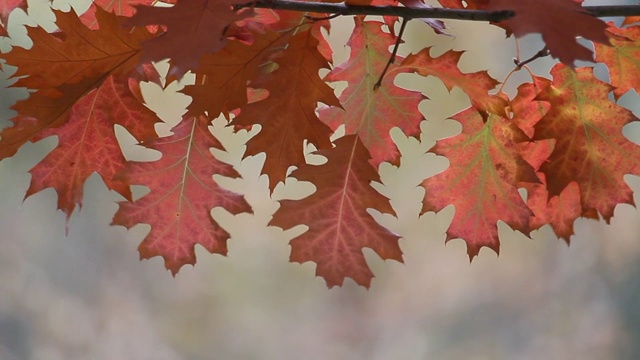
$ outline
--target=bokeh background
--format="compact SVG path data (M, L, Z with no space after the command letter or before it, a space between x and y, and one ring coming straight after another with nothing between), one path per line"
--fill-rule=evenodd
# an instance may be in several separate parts
M233 134L218 120L214 130L229 152L217 155L236 166L243 180L216 179L223 185L246 195L256 214L232 216L218 208L211 213L231 234L228 257L210 254L197 247L198 265L184 267L175 279L164 268L160 258L140 262L136 248L150 228L141 224L130 231L109 225L121 197L107 190L97 174L86 183L84 204L66 224L64 215L56 209L56 195L51 188L22 201L30 180L28 171L56 145L55 137L24 146L18 154L0 164L0 360L134 359L149 360L214 359L640 359L640 213L630 205L619 206L610 225L592 220L577 220L570 247L556 239L548 226L533 232L531 240L500 223L502 245L500 257L485 248L470 265L462 240L443 242L454 208L418 216L423 190L415 186L422 179L445 169L448 161L425 153L439 139L459 133L459 124L447 118L469 105L467 97L456 89L450 94L437 79L406 76L396 81L403 86L428 91L430 99L423 101L420 109L426 117L420 139L408 138L395 129L392 133L403 155L399 169L384 163L380 170L384 185L377 188L391 198L399 218L376 214L376 219L400 235L405 264L380 260L372 251L364 250L376 276L369 291L348 280L342 288L327 289L323 280L314 276L314 264L290 264L288 240L305 230L301 226L288 231L266 226L280 199L308 193L310 186L290 181L269 197L266 178L260 176L261 156L242 160L243 144L251 133ZM464 71L490 70L490 74L501 81L512 68L517 45L499 29L480 24L448 21L450 36L438 36L417 19L410 23L403 55L429 45L434 56L452 48L465 51L460 64ZM29 15L17 9L8 20L11 39L0 39L0 50L9 52L12 44L28 45L24 23L55 29L47 0L29 1ZM168 123L157 130L165 132L178 121L190 99L175 92L190 78L164 89L149 83L142 88L150 106ZM0 119L5 127L14 113L8 107L28 94L23 90L6 88L13 70L5 65L0 73ZM336 20L330 39L335 45L337 64L349 55L344 44L354 23L349 17ZM123 148L131 160L158 157L133 145L125 132L121 131ZM523 59L542 48L539 37L528 36L518 43ZM505 88L510 94L528 75L523 71L512 75ZM539 74L546 75L554 61L542 58L531 66ZM621 101L636 112L640 110L636 93L626 95ZM624 134L640 144L640 128L629 124ZM633 190L640 190L638 177L627 176ZM89 6L85 0L71 3L78 12ZM53 1L53 7L69 10L67 1ZM606 68L597 67L598 74L606 79Z

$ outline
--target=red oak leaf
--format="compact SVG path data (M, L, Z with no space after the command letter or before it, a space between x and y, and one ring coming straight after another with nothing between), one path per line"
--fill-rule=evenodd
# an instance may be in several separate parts
M551 226L556 235L569 243L570 237L574 234L573 225L576 219L582 215L582 208L580 200L580 193L579 188L576 182L571 182L562 191L559 195L549 198L549 194L546 186L546 179L544 173L538 171L537 175L542 182L538 184L525 182L519 184L527 190L527 206L532 210L533 214L529 222L531 231L537 229L547 224ZM533 167L537 170L540 164L547 160L553 150L555 141L551 140L543 140L535 142L519 144L519 150L525 160L539 165Z
M15 126L2 130L0 144L0 159L13 155L25 142L35 140L42 130L61 126L68 121L73 104L92 90L99 87L103 81L111 75L119 77L130 74L138 62L139 42L149 36L144 29L130 32L122 28L115 15L98 10L97 15L101 25L100 30L92 31L85 27L74 13L55 12L62 33L49 34L40 28L29 28L29 35L34 41L34 46L30 50L14 47L10 53L0 55L7 63L19 67L14 77L19 77L14 86L21 86L39 90L27 99L20 101L13 107L19 114L13 119Z
M595 43L596 61L603 62L607 64L610 76L610 82L614 87L613 92L616 100L618 99L629 90L638 88L640 85L640 26L634 26L623 29L617 28L613 23L609 23L608 34L611 34L610 38L612 46L606 46Z
M530 33L540 33L544 40L552 56L559 59L563 63L573 67L575 60L593 61L593 55L591 51L576 42L576 37L582 37L589 40L609 45L609 39L605 33L606 23L586 13L581 5L582 0L490 0L487 10L494 11L511 10L515 11L515 16L497 24L505 27L518 38Z
M332 147L329 138L331 134L329 127L319 120L315 112L318 102L339 107L339 102L333 91L318 75L319 69L328 68L328 62L317 49L318 41L309 30L298 32L289 42L287 47L275 61L278 65L277 70L262 79L263 83L251 84L266 89L270 93L266 99L249 104L243 108L239 116L233 120L232 125L246 127L256 124L261 124L261 131L247 143L247 156L265 152L267 156L262 173L269 175L270 190L273 190L278 183L286 178L287 169L291 166L300 166L305 164L303 145L305 139L319 149L324 149Z
M35 44L29 50L14 46L11 52L0 55L7 63L19 67L14 77L20 77L14 86L35 89L53 88L65 84L75 84L88 78L93 78L96 86L108 75L126 76L140 63L140 42L152 37L145 29L137 29L130 31L122 27L121 22L115 15L98 9L96 14L100 25L100 30L91 30L82 23L74 12L67 13L55 10L56 24L61 31L51 34L38 27L28 27L28 34Z
M515 124L530 138L534 135L534 125L548 112L550 105L546 102L536 100L537 95L542 91L543 87L549 84L541 78L534 77L532 83L524 83L518 87L518 92L514 99L509 101L509 106L511 113L511 117ZM540 164L532 164L533 167L537 169Z
M435 76L442 81L450 92L454 87L458 87L468 95L473 106L484 115L486 113L491 113L501 115L505 115L506 100L497 96L492 96L488 93L500 83L491 77L487 71L481 71L465 74L460 71L457 64L463 52L451 50L436 58L431 57L430 53L430 48L426 48L415 54L411 54L403 61L401 65L406 68L411 68L417 73L423 76Z
M349 277L362 286L369 287L373 274L367 264L362 250L366 247L372 249L383 259L393 259L402 262L402 254L398 244L398 237L379 225L365 209L373 208L386 213L394 213L388 200L370 186L370 181L380 181L376 170L370 165L368 151L356 135L348 135L337 140L334 148L315 152L324 156L329 160L321 166L304 165L292 174L297 180L313 182L317 189L311 196L299 201L283 200L280 208L275 214L270 224L286 229L302 223L309 227L308 231L291 241L291 261L302 263L312 261L317 264L316 275L323 277L329 287L342 285L345 277Z
M423 211L439 211L450 204L455 207L455 214L447 234L447 240L460 237L466 241L468 255L472 260L484 245L499 253L499 246L497 221L501 220L513 228L525 234L529 234L529 219L532 213L521 198L517 188L519 182L538 182L533 169L517 152L516 145L527 140L526 135L509 120L493 114L489 115L485 123L482 115L471 107L452 118L462 123L462 134L438 142L432 151L449 159L450 167L443 172L425 180L423 184L426 190Z
M135 6L137 11L126 24L133 25L161 25L166 27L166 31L158 37L147 41L143 44L144 50L143 61L157 61L169 58L172 65L168 75L179 77L189 70L195 70L198 66L201 56L221 50L225 46L226 40L225 29L234 22L250 15L250 11L239 14L232 10L232 6L245 3L245 0L178 0L175 5L169 8L161 7Z
M546 186L546 181L544 173L536 173L541 183L522 182L518 185L527 190L527 206L534 212L529 222L531 231L549 223L556 235L568 242L573 232L573 222L582 215L578 185L572 182L558 195L550 198ZM515 98L509 102L512 115L512 120L528 137L533 137L535 130L534 125L549 111L549 103L536 100L537 96L548 83L541 78L534 77L532 83L525 83L521 85ZM531 142L525 142L517 144L517 148L521 156L537 171L543 163L547 161L555 145L554 139Z
M325 77L325 81L348 81L348 86L339 97L344 109L334 107L320 110L320 118L334 130L341 125L346 125L346 133L356 133L370 152L372 157L372 165L376 168L381 162L395 160L399 154L388 132L394 127L399 127L405 134L412 135L419 133L419 127L423 117L418 110L418 104L425 98L420 92L407 90L396 86L394 81L397 74L409 72L413 70L392 64L378 89L373 88L391 56L389 49L395 42L395 37L381 30L382 22L365 21L356 16L355 21L356 25L348 44L352 50L348 61L336 67Z
M26 194L27 197L49 187L54 188L58 195L58 206L69 218L76 205L81 205L85 180L96 171L101 176L107 187L130 199L131 195L128 183L115 179L115 175L125 169L126 161L121 152L115 133L114 124L124 125L137 139L144 140L155 137L154 124L160 121L155 114L141 103L126 86L109 77L99 88L92 90L73 105L69 112L69 119L62 127L44 129L31 139L33 141L53 135L58 135L59 145L31 170L32 177L31 184Z
M242 20L237 21L227 29L228 33L230 39L235 39L240 40L250 46L254 41L254 34L259 33L261 34L269 31L273 31L272 27L279 23L281 19L279 15L276 11L271 9L251 8L244 8L238 11ZM247 18L244 13L249 13Z
M247 103L247 83L254 78L260 66L270 54L269 50L280 38L277 33L267 32L263 34L255 34L253 44L247 45L239 41L230 40L222 51L203 56L199 67L196 73L196 84L185 87L182 92L192 97L193 101L189 106L190 114L197 115L207 112L209 117L216 118L222 113L228 115L229 111L239 108Z
M579 187L583 213L597 211L609 222L616 204L623 203L633 204L632 192L623 179L624 174L640 174L640 164L635 159L640 159L640 148L623 136L622 129L625 125L637 119L630 111L608 100L608 93L612 90L612 86L596 79L591 68L581 68L574 70L558 63L551 71L554 80L536 98L550 103L550 110L535 126L534 140L555 139L556 143L549 160L541 165L540 170L545 174L550 196L557 195L571 183L575 181Z
M108 12L111 12L119 16L130 17L135 13L135 6L140 5L146 5L150 6L160 1L157 0L92 0L92 3L88 10L80 16L81 21L88 27L92 29L97 29L99 26L96 16L96 10L98 7Z
M151 224L151 230L139 247L141 258L146 259L156 256L163 256L166 268L175 275L184 264L196 264L194 245L199 244L212 253L226 254L229 234L214 221L209 212L214 208L220 206L234 214L241 212L250 212L250 207L241 196L222 189L213 179L214 174L233 177L238 175L230 165L221 162L214 158L210 149L215 148L221 149L221 145L209 130L210 122L206 117L185 117L180 124L173 128L173 135L165 138L159 138L146 145L161 152L162 156L161 160L150 162L132 162L121 176L122 181L134 184L142 184L150 188L150 193L133 202L119 202L120 206L113 219L113 224L120 225L130 228L139 223Z
M639 21L640 23L640 16L629 16L625 17L621 25L624 26L638 23Z

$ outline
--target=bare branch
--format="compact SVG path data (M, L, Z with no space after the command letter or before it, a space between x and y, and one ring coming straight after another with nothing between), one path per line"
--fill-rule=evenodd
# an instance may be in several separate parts
M503 11L493 12L482 10L436 8L413 8L394 6L349 5L342 3L307 2L286 0L260 0L236 6L237 9L254 7L305 12L325 13L341 15L365 15L396 16L408 19L417 18L446 19L455 19L473 21L486 21L497 22L505 20L515 15L514 11ZM640 15L640 5L615 5L613 6L585 6L583 10L595 17L612 17Z

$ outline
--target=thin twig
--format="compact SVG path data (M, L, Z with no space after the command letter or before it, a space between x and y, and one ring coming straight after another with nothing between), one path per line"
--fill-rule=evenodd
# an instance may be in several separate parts
M402 41L402 37L408 20L407 18L403 18L399 32L391 55L387 63L378 80L374 85L374 91L378 89L381 85L383 79L389 67L395 60L399 46Z
M539 51L531 57L530 58L523 61L519 61L518 59L514 58L513 60L518 70L522 68L524 66L539 58L544 57L550 55L550 53L547 47L545 46L544 48Z
M455 19L473 21L484 21L499 22L513 17L516 13L507 10L494 12L483 10L455 9L441 8L414 8L394 6L348 5L344 3L307 2L287 0L258 0L234 6L238 9L250 7L297 11L346 15L367 15L396 16L408 19L419 18L444 19ZM611 17L640 15L640 5L616 5L612 6L583 6L584 11L595 17Z
M328 16L322 17L315 17L308 15L303 16L308 20L316 22L317 21L330 20L343 15L341 14L333 14Z

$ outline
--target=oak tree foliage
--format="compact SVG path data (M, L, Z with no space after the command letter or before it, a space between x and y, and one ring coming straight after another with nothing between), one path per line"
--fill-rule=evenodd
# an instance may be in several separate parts
M624 94L640 85L640 27L631 16L619 27L586 13L578 0L439 0L443 8L514 12L508 19L491 24L516 37L540 32L546 46L534 58L515 62L514 71L527 71L527 61L549 55L559 60L548 78L530 73L530 81L520 85L515 96L509 97L501 89L506 79L493 79L486 70L466 74L457 67L462 52L451 50L434 57L428 47L403 57L394 53L402 37L398 16L385 16L382 21L354 15L354 30L345 42L351 53L346 62L335 65L325 35L332 27L325 14L257 8L245 0L181 0L164 2L160 8L154 0L96 0L86 13L54 11L58 30L50 33L39 27L28 27L31 48L14 47L0 56L2 66L17 66L12 86L30 89L30 97L15 102L12 125L0 131L0 160L14 155L23 144L56 135L60 144L30 171L32 179L27 196L52 187L58 194L58 207L69 218L83 200L83 184L92 173L99 173L108 188L124 196L112 223L129 228L143 222L152 228L138 248L143 259L161 255L173 275L185 264L195 264L194 245L199 244L212 253L226 254L229 234L211 218L211 209L221 206L233 214L252 211L243 197L219 186L213 176L239 177L232 166L216 158L211 149L225 150L210 130L212 120L224 115L236 130L260 125L261 130L248 141L245 156L267 154L262 173L268 176L271 191L289 176L315 184L316 192L302 200L283 200L270 224L285 229L304 223L309 229L291 242L291 261L317 263L316 271L330 286L341 285L347 276L368 287L373 276L362 251L368 247L383 259L403 260L397 236L374 221L367 208L394 215L390 201L370 185L380 181L377 168L382 162L398 163L400 154L389 134L396 127L409 136L418 136L424 116L417 107L429 94L396 86L395 78L402 73L437 77L450 91L456 87L468 95L471 106L451 117L462 125L462 133L439 141L429 152L449 158L449 168L424 180L423 213L453 205L456 209L446 237L465 239L471 260L484 246L499 252L498 221L526 235L548 223L558 236L568 242L573 233L573 222L580 217L610 219L617 204L633 204L632 191L622 178L627 174L640 175L640 148L621 134L624 126L639 119L616 101ZM154 127L161 119L146 106L139 87L142 81L162 83L151 62L169 59L167 82L176 81L191 71L197 81L181 90L192 99L187 111L170 136L159 136ZM125 128L141 145L161 152L160 160L147 162L128 161L123 155L115 131L116 124ZM427 7L419 0L346 0L347 5ZM10 11L27 6L25 0L0 0L0 21L6 26ZM303 144L312 144L327 161L320 165L307 164ZM594 76L593 61L607 65L610 77L608 83ZM151 192L134 201L130 186L145 185ZM446 36L446 22L426 20L436 33ZM346 87L337 98L332 83L345 82ZM347 133L336 140L330 137L342 125ZM591 66L575 67L578 60L592 61ZM593 42L593 51L576 37ZM262 6L276 5L278 0L263 1Z

